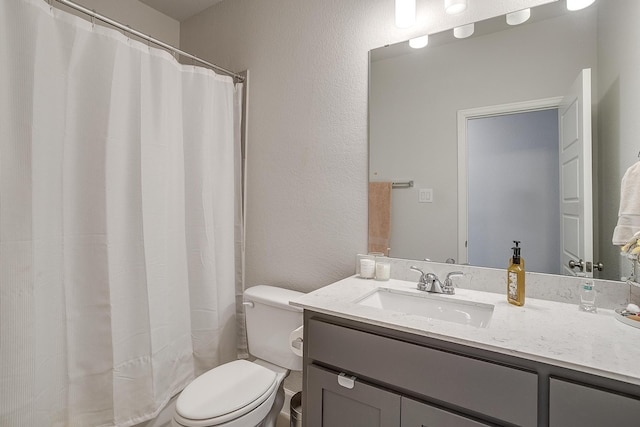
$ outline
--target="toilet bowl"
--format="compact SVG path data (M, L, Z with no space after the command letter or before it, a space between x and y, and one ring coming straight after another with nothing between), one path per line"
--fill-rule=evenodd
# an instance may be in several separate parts
M252 361L238 360L227 363L210 370L198 377L187 386L178 397L172 423L173 427L274 427L284 402L284 394L283 383L290 370L302 370L302 359L291 351L289 335L292 331L302 325L302 311L289 305L290 300L302 295L298 292L267 286L256 286L245 291L244 298L247 322L247 336L250 354L258 358Z

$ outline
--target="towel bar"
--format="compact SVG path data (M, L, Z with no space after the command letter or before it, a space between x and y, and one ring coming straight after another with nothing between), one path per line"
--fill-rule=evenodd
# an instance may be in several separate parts
M392 188L408 188L413 187L414 183L413 179L409 181L405 182L392 182Z

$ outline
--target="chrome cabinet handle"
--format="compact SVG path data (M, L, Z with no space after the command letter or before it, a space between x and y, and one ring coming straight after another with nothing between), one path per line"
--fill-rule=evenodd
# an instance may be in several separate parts
M348 389L352 389L354 388L357 377L353 376L349 376L343 372L337 376L338 384L341 386Z

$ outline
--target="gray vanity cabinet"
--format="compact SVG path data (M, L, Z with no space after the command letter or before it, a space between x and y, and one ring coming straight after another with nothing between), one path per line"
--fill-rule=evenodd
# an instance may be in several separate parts
M584 427L625 426L640 425L640 400L612 392L566 381L554 378L550 378L550 385L549 426L554 427L577 426Z
M471 427L492 426L545 427L594 427L640 425L640 386L599 375L480 348L449 342L445 339L424 336L305 310L303 417L305 427Z

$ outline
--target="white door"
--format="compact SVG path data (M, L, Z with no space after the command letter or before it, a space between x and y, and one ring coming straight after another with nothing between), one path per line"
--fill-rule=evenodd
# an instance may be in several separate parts
M593 252L592 167L591 98L591 69L583 69L564 97L559 109L560 171L560 197L562 246L562 272L567 275L585 275L592 278ZM574 268L570 268L570 263L575 264Z

